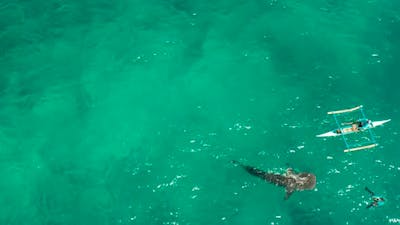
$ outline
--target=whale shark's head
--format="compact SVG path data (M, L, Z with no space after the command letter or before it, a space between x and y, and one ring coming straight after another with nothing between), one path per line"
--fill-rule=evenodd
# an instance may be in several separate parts
M300 173L296 175L297 179L295 179L296 181L296 189L299 190L311 190L315 188L316 184L316 177L314 174L310 173Z
M287 183L286 184L286 194L285 199L288 199L294 191L297 191L310 190L314 189L316 185L316 177L314 174L310 173L306 173L306 172L295 174L290 171L286 178Z

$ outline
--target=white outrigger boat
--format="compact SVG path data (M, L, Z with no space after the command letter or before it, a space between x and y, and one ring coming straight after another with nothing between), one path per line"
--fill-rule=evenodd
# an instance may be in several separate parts
M388 120L377 121L373 121L367 120L365 125L363 125L360 127L358 127L358 130L354 130L352 126L348 126L344 127L341 129L337 129L321 134L320 134L315 137L331 137L349 134L354 133L365 130L374 128L378 126L382 126L384 124L392 120L390 119L386 119ZM358 120L354 123L361 123L364 121Z
M379 121L372 121L367 119L363 111L363 106L361 105L354 108L328 112L328 114L333 116L339 128L322 134L316 135L316 137L329 137L342 136L347 149L344 150L344 152L349 152L376 147L378 145L375 140L375 138L371 130L371 129L384 124L392 120L390 119ZM368 145L363 145L359 143L355 145L349 145L344 135L361 132L361 131L366 131L367 129L370 136L370 142L364 143ZM336 115L355 111L360 109L363 118L353 122L341 124L338 119ZM341 125L347 125L343 127Z

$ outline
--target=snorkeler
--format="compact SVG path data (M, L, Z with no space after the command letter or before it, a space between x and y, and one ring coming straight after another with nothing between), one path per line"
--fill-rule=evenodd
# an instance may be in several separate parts
M365 190L371 194L373 202L371 203L366 207L367 209L373 206L375 207L384 205L384 201L385 201L383 197L375 195L374 192L373 192L369 189L367 188L369 187L365 187Z

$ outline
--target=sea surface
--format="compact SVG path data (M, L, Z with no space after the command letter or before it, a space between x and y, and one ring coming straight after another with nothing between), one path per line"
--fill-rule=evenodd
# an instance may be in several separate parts
M175 0L98 0L42 1L2 0L0 8L0 225L209 225L213 224L246 225L341 225L400 224L400 131L399 92L400 72L400 1L396 0ZM393 119L384 126L375 128L374 133L379 146L373 149L344 153L345 145L341 138L316 138L315 135L329 131L338 127L328 111L351 108L362 104L367 117L372 120ZM284 200L284 189L255 178L231 164L232 159L270 172L283 173L289 165L299 172L308 171L317 176L316 190L293 193L289 200ZM371 197L363 188L367 187L386 198L385 206L366 209ZM363 140L365 132L352 137Z

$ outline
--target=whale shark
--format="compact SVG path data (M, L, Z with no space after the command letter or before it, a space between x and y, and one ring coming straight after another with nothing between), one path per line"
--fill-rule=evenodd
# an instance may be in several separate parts
M291 195L295 191L311 190L315 188L316 184L316 175L307 172L295 173L292 168L288 168L285 174L268 173L256 168L250 166L244 165L238 161L232 160L232 163L240 166L244 169L250 174L254 176L258 177L264 180L277 186L285 187L286 193L284 200L287 200Z

